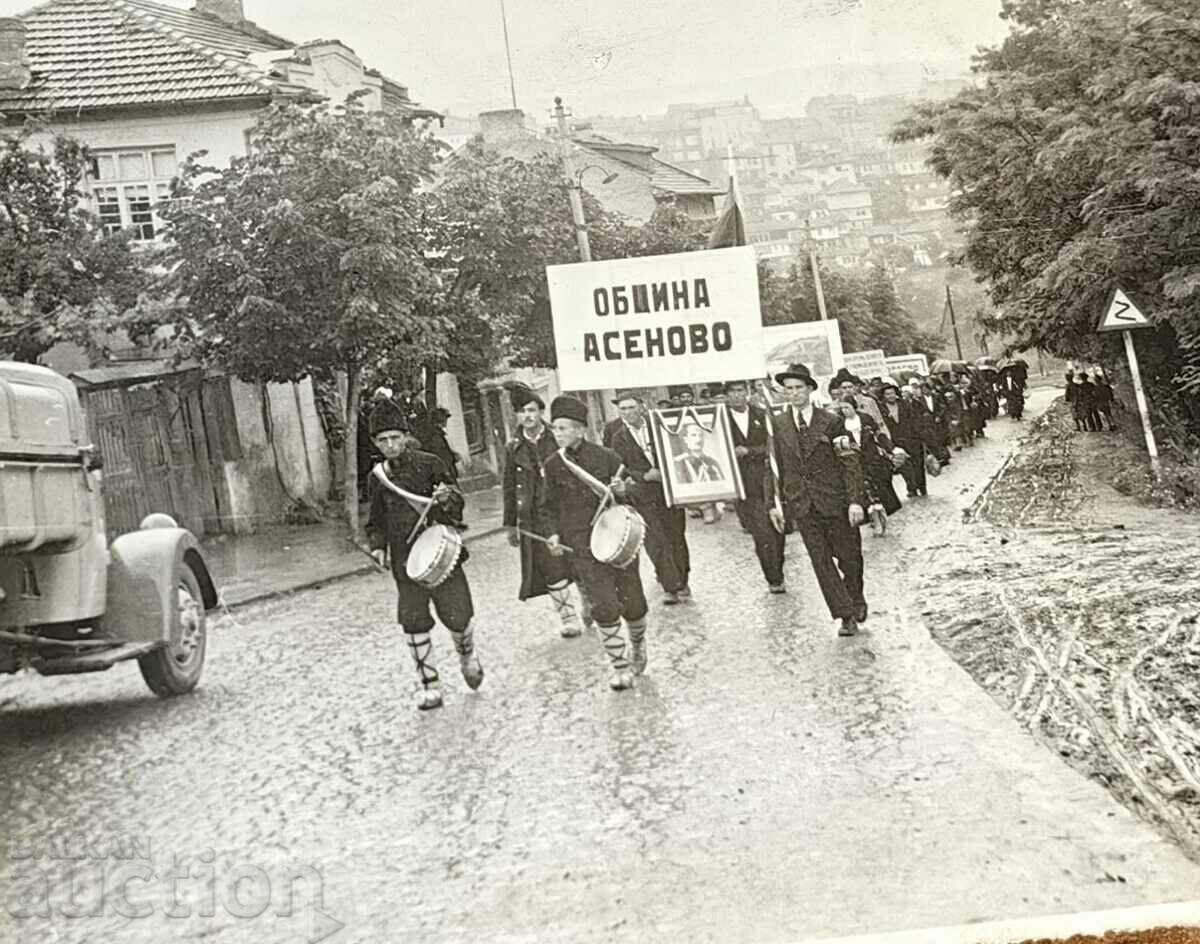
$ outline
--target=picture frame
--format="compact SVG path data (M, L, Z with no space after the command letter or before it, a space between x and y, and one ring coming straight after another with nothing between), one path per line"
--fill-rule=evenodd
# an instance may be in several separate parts
M706 504L718 501L745 500L745 489L736 459L727 409L724 404L708 404L651 411L651 428L657 453L661 458L664 494L668 507Z

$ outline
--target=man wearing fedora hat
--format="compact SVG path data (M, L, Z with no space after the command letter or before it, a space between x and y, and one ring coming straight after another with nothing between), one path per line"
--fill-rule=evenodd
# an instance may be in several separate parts
M569 638L580 636L582 628L571 597L570 586L573 575L568 559L550 554L538 526L537 507L544 484L544 462L558 447L544 419L544 401L535 391L520 382L508 385L510 401L519 423L515 436L506 444L503 480L504 515L503 522L508 529L509 543L520 550L521 580L518 597L522 601L544 595L549 596L560 618L562 637Z
M662 465L639 397L631 390L621 390L613 401L621 412L622 424L612 435L610 446L620 457L634 483L632 494L633 505L646 522L645 547L664 592L663 604L674 605L689 596L690 551L687 544L685 510L681 507L667 507L662 481Z
M858 454L849 441L842 418L811 403L811 395L819 386L806 365L794 364L774 377L784 391L788 403L775 424L775 448L783 513L774 507L776 484L772 473L763 476L771 522L781 534L785 529L785 515L793 521L802 538L831 616L841 621L839 635L854 636L868 612L863 592L863 563L860 531L865 518L866 490Z

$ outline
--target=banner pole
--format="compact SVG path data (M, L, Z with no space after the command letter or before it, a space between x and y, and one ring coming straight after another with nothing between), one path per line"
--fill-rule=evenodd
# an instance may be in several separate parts
M781 489L781 483L775 449L775 439L770 397L765 380L760 382L765 401L765 419L769 465L771 472L773 484L774 507L782 517L783 509L780 495Z

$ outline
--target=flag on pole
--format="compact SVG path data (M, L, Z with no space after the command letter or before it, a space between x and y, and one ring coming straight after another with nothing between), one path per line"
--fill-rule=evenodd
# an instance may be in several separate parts
M729 194L725 209L715 225L710 237L708 248L713 249L747 245L744 221L738 202L736 179L731 169Z

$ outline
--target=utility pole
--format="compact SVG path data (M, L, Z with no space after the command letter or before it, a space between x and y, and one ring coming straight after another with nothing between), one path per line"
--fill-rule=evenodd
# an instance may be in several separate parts
M500 0L501 13L506 56L510 82L510 89L513 110L517 109L517 100L515 92L515 82L512 64L507 20L505 4L504 0Z
M945 287L946 303L949 314L952 329L957 353L957 358L960 362L964 360L959 334L955 318L955 314L952 302L951 291L948 283Z
M566 120L568 113L563 106L561 97L556 97L554 113L557 125L561 159L566 180L577 244L581 262L591 262L592 258L583 207L580 182L574 170L572 153Z
M806 228L808 239L808 257L813 280L821 320L828 320L828 316L818 262L815 251L811 229L811 219L806 216Z

